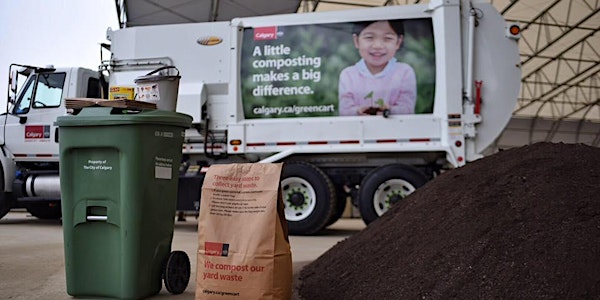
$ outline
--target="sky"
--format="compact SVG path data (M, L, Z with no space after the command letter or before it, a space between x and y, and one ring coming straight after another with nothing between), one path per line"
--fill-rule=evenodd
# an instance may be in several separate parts
M106 36L106 30L110 27L114 30L119 28L115 4L115 0L0 0L0 112L6 112L6 104L9 67L11 63L40 66L54 65L56 67L66 67L79 66L97 70L100 63L100 43L107 43ZM104 51L103 58L108 59L109 53Z

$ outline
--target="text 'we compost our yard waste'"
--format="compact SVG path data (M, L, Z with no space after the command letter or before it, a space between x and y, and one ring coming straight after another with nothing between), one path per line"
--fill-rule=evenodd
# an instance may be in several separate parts
M204 268L209 271L202 274L202 277L204 280L209 279L231 281L243 281L243 273L261 273L265 271L265 267L256 265L239 265L227 264L215 263L208 261L204 261Z

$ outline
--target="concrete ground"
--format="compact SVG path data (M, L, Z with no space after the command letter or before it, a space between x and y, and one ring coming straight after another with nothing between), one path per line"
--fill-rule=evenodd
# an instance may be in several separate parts
M62 227L60 221L52 221L40 220L30 215L25 211L13 211L0 220L0 298L13 300L58 299L72 299L66 292L66 279L64 261ZM360 218L342 218L318 236L290 236L294 273L298 272L305 265L311 262L338 242L366 227ZM176 222L172 246L172 250L181 250L186 252L190 258L192 272L189 285L184 293L179 295L170 295L164 287L159 294L148 299L194 299L195 293L195 279L197 240L197 220L193 217L188 217L185 222Z

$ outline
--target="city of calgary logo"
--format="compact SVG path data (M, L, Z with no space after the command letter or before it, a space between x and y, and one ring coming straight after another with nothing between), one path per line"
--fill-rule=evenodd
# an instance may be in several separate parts
M226 257L228 256L228 252L229 244L214 242L205 242L205 255L210 256L221 256Z
M210 46L216 45L221 43L223 40L222 38L215 36L204 36L206 37L202 37L197 40L197 43L201 45Z
M25 127L25 138L26 140L37 139L49 139L50 137L50 126L48 125L31 125Z
M277 26L271 26L269 27L260 27L254 28L254 39L255 41L262 40L273 40L277 39Z

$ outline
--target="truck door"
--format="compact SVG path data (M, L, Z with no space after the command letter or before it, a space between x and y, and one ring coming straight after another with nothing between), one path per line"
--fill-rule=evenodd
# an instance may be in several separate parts
M56 72L54 73L38 73L31 75L18 96L13 107L7 112L4 136L6 146L14 156L16 160L37 160L41 159L58 161L58 144L56 136L57 130L54 124L56 117L65 113L64 106L61 106L63 95L67 93L64 82L69 82L69 74L65 72Z

